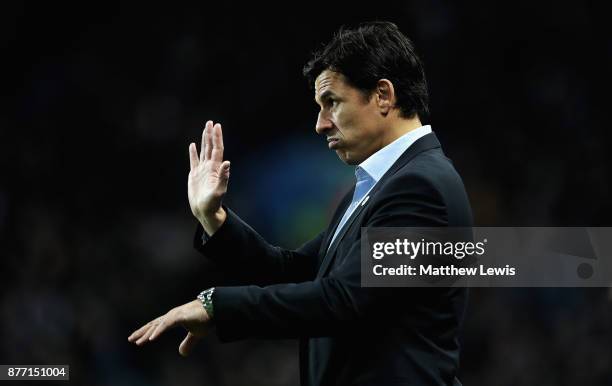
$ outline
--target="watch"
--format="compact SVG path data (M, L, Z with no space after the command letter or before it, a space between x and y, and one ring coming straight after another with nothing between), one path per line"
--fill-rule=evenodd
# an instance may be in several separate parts
M213 317L213 301L212 297L214 293L215 287L211 287L201 292L197 297L202 303L202 304L208 315L212 320Z

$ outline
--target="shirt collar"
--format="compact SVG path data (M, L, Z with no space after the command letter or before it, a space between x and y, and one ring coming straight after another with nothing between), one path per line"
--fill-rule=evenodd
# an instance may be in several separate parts
M382 178L382 177L404 152L415 142L422 137L432 132L430 125L425 125L408 132L370 156L357 167L356 172L360 169L362 169L377 182Z

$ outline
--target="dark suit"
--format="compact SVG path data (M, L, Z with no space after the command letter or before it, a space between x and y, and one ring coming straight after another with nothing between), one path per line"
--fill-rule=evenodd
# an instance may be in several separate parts
M352 191L348 194L337 209L327 230L295 251L286 250L269 244L229 209L227 220L209 240L202 244L202 228L197 229L196 248L223 267L238 275L238 280L255 285L232 287L217 287L213 300L218 335L223 342L247 338L300 338L301 384L309 385L452 385L458 368L459 356L458 336L468 294L466 288L361 288L360 283L360 227L393 227L472 226L470 205L461 179L442 151L434 133L423 136L408 148L374 187L366 204L357 208L328 250L328 244L340 219L351 201Z

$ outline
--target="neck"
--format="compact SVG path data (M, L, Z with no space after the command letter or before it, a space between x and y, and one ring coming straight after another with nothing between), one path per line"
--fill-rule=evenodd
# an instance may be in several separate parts
M407 119L403 118L396 118L394 122L389 126L389 128L386 132L386 134L383 147L389 144L399 138L405 134L418 128L422 126L422 124L418 116L416 114L415 117Z

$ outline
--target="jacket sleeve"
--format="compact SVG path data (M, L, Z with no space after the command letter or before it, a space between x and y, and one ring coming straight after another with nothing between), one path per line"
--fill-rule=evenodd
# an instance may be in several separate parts
M251 284L266 285L277 283L285 283L300 282L313 279L315 275L316 258L323 238L323 232L296 250L288 250L269 244L253 229L229 209L225 207L227 214L227 218L223 225L210 237L205 236L202 227L198 225L194 241L194 247L205 256L213 261L225 271L230 272L234 280Z
M335 264L328 276L294 284L281 284L264 287L250 286L228 287L217 287L213 297L217 332L221 341L231 341L248 337L271 338L288 338L324 336L333 335L375 315L379 316L394 309L388 305L393 296L406 289L399 288L362 288L360 273L360 238L342 241L351 243L341 263ZM405 176L389 183L378 192L376 202L371 203L364 226L372 227L391 226L438 226L444 224L445 208L440 196L426 179L416 176Z

